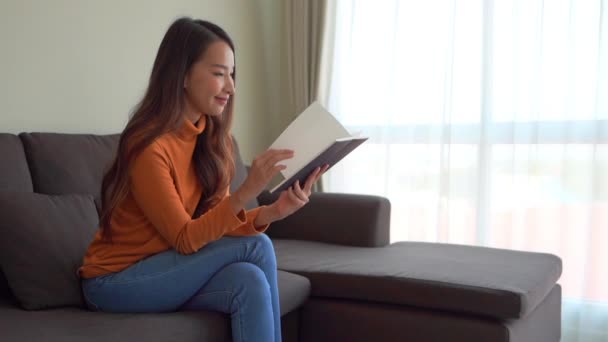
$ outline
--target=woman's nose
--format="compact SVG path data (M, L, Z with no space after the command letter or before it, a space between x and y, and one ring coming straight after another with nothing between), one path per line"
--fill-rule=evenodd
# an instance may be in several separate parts
M225 86L225 91L231 95L233 95L235 92L235 86L234 81L231 76Z

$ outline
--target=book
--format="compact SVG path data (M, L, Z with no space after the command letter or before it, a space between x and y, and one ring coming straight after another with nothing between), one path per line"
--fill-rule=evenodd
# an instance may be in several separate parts
M281 173L283 180L271 189L271 193L283 191L290 188L298 179L302 187L305 183L307 178L317 167L321 167L326 164L332 167L369 138L356 134L352 134L329 112L316 100L298 116L280 135L268 149L289 149L295 152L293 158L281 161L286 167Z

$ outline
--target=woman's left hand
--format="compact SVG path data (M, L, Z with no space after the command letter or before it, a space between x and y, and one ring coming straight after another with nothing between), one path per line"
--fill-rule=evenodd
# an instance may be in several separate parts
M277 216L276 219L280 220L294 213L308 203L312 187L329 167L327 164L322 167L317 167L308 177L303 187L301 187L299 181L296 181L296 183L288 189L282 192L277 200L271 205L273 210Z

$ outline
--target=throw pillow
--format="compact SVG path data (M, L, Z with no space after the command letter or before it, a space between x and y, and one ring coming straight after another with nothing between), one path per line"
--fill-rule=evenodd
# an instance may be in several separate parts
M84 307L81 291L80 280L76 272L97 229L98 217L93 197L89 195L47 195L23 192L0 192L0 263L13 293L23 308L31 310L68 306Z

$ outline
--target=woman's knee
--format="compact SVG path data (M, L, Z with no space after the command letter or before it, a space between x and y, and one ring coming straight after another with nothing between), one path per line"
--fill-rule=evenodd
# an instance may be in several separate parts
M239 263L234 263L226 267L227 271L233 273L233 278L237 281L236 285L242 293L243 292L256 296L261 296L265 297L270 295L270 287L264 272L259 267L254 264L246 262L237 262Z
M255 311L270 305L271 301L271 294L269 284L262 270L254 264L246 262L235 262L227 265L214 275L208 283L200 289L198 293L187 302L182 308L207 309L216 310L227 313L233 313L238 312L244 307L251 308Z
M266 234L262 233L251 237L256 243L259 247L266 254L274 255L274 248L273 244L271 240Z

